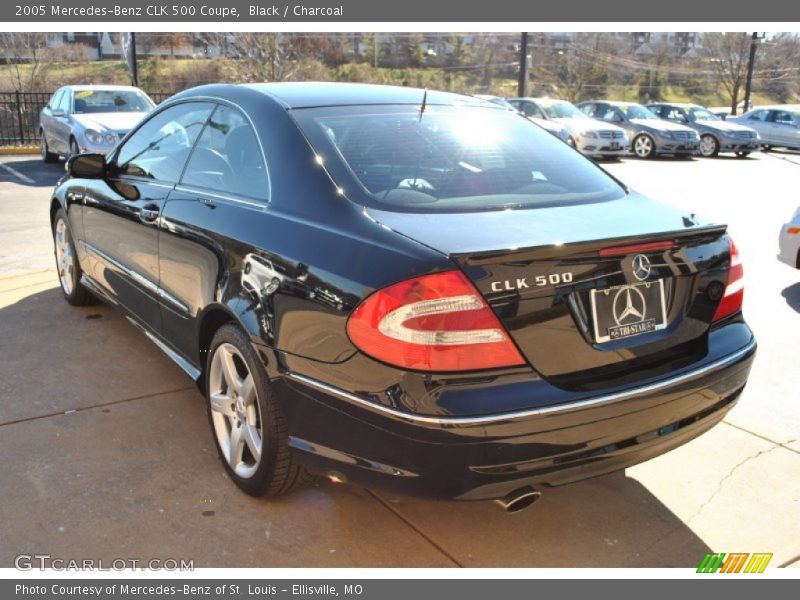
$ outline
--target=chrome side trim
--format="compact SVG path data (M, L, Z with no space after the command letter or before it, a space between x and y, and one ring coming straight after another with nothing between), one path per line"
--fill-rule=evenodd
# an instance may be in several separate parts
M630 398L655 392L692 380L725 368L755 350L756 344L754 338L749 344L725 357L689 372L643 386L619 392L581 400L575 402L501 414L472 417L436 417L410 414L377 404L359 396L298 373L290 372L285 375L290 379L299 382L347 401L377 412L385 413L408 422L442 426L468 426L502 422L531 417L571 412L619 402Z
M162 288L140 274L111 257L88 242L81 241L85 248L124 273L139 285L153 295L169 304L173 310L185 317L190 316L190 308L181 302Z
M138 329L144 333L149 339L195 381L199 379L201 375L201 371L186 360L133 318L127 315L124 316Z
M205 189L186 185L180 184L175 186L175 191L202 196L206 196L230 202L236 204L255 209L263 212L267 207L267 201L262 202L246 200L235 196L218 192L212 192Z

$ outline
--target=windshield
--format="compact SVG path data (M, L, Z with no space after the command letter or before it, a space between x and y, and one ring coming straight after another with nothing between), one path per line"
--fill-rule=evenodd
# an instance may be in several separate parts
M659 120L658 116L644 106L637 104L631 104L629 105L621 106L621 108L625 113L629 119L645 119L649 120L654 119Z
M717 121L722 119L715 115L707 109L703 108L692 108L689 112L693 121L704 121L702 120Z
M466 212L602 201L622 197L626 191L591 162L549 133L517 114L492 108L429 106L421 116L418 106L350 106L342 107L294 110L293 114L323 162L351 199L386 210L413 212Z
M538 103L545 112L549 118L579 118L590 119L587 115L570 103L565 101L539 101Z
M74 93L73 104L73 114L80 114L120 112L148 112L155 106L143 93L133 90L79 90Z

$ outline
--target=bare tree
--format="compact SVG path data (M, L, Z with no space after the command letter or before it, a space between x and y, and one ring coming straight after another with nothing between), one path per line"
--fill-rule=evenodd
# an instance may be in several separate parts
M736 115L740 94L745 84L750 47L750 34L741 32L727 32L723 33L710 33L705 37L704 44L723 86L730 96L731 100L731 114Z
M47 72L51 64L51 51L47 43L47 34L34 32L0 33L0 55L10 66L9 72L11 83L15 90L23 92L37 90L46 80Z
M551 75L555 80L559 90L559 95L570 101L577 101L589 90L595 95L602 95L602 89L608 78L609 49L605 34L599 33L593 33L575 38L567 48L557 51Z

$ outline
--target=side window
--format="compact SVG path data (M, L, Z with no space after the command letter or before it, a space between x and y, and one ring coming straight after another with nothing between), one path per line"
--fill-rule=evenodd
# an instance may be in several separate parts
M71 111L71 97L72 95L70 89L65 89L63 93L60 98L58 108L60 108L65 114L69 114Z
M665 108L666 113L664 117L669 120L681 123L686 122L686 118L684 114L682 109L678 108Z
M596 105L590 102L589 104L580 105L578 108L587 115L591 117L595 117Z
M116 157L116 162L119 174L149 178L168 183L177 183L192 147L214 107L211 103L183 103L171 107L157 114L136 131L121 148Z
M48 103L48 107L52 110L59 108L59 104L64 91L65 90L61 89L56 91Z
M269 199L269 180L267 171L257 139L249 123L240 111L230 107L219 105L209 120L194 149L181 182L186 185L239 195L247 196L266 201Z
M774 121L779 124L790 125L794 124L794 121L792 113L785 111L775 111Z
M753 112L748 116L748 120L759 121L766 121L767 111L765 110L757 110Z

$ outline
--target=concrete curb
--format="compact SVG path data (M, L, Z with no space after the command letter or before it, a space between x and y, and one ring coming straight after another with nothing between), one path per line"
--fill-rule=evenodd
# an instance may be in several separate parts
M17 155L34 155L39 154L40 150L38 146L8 146L4 147L0 147L0 156Z

